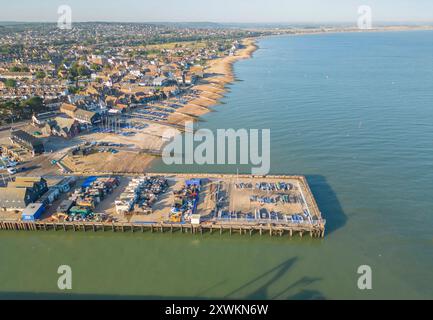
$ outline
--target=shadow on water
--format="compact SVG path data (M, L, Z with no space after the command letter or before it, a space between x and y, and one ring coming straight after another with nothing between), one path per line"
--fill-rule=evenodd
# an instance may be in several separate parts
M326 299L320 292L311 290L302 290L296 294L291 296L287 296L287 292L294 289L307 286L321 280L319 278L303 277L303 278L295 282L284 290L278 293L272 297L272 300L281 299L305 300L320 299Z
M275 274L262 285L251 293L246 296L246 299L258 299L268 297L269 287L276 282L287 273L294 264L298 258L292 258L287 260L273 268L265 272L238 288L231 292L227 294L224 298L230 299L234 295L248 289L250 287L252 287L268 277L270 275Z
M263 300L321 300L326 299L324 295L317 291L313 290L307 290L304 288L322 279L317 278L304 277L299 280L292 283L284 289L276 293L271 295L271 287L282 283L284 278L297 261L297 258L291 258L287 260L259 275L238 288L225 295L222 299ZM210 298L201 296L224 283L227 281L223 281L195 296L185 297L176 296L126 295L86 294L48 293L3 292L0 292L0 300L6 300L22 299L27 300L43 300L47 299L54 300L213 300ZM292 290L297 290L298 292L294 294L288 294ZM243 294L244 290L248 293Z
M312 290L302 290L298 293L294 295L287 294L289 291L304 287L319 281L321 279L305 277L291 284L281 291L274 295L269 294L273 285L281 283L284 279L283 277L287 274L296 262L298 258L290 258L273 268L263 273L225 296L224 299L232 299L235 295L251 288L255 288L245 296L246 300L266 299L275 300L300 299L306 300L311 299L326 299L320 292Z
M319 175L309 175L305 178L307 178L309 184L323 217L327 221L326 228L326 233L329 235L341 228L345 226L347 222L347 216L344 212L338 199L337 195L332 188L328 183L326 177Z

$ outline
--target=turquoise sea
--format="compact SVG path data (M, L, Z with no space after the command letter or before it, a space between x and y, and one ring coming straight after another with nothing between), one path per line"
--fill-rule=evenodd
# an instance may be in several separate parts
M433 31L410 31L381 33L349 33L275 37L260 39L254 57L235 64L236 82L231 85L221 105L215 107L215 112L205 115L199 127L215 130L221 128L271 129L271 173L296 174L306 175L323 214L328 221L326 238L322 240L208 235L194 237L190 235L32 233L34 234L0 232L0 297L135 298L340 299L392 298L429 299L433 297ZM153 167L155 171L236 172L237 166L190 166L168 167L158 163ZM61 295L57 289L57 267L62 264L71 265L73 272L73 291L68 295ZM373 270L373 290L359 291L357 268L368 264Z

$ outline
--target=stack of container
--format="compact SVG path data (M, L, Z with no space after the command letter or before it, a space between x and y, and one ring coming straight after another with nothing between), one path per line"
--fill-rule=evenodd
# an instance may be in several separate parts
M116 205L116 211L119 213L127 214L133 211L136 213L152 213L152 207L158 199L158 196L166 191L168 187L168 183L166 179L158 177L145 177L141 178L136 178L132 180L128 186L115 203Z
M174 205L171 211L171 215L176 216L180 214L183 216L184 221L191 221L191 217L196 214L197 209L199 201L199 195L201 188L201 180L196 179L192 180L187 180L185 186L181 190L174 192Z
M115 202L116 208L116 212L120 214L126 214L130 212L138 199L138 194L145 180L144 178L133 178L125 190Z
M74 221L88 220L92 220L94 218L93 211L102 200L108 195L112 193L114 189L118 187L119 183L119 179L110 177L111 178L103 178L89 177L83 184L80 189L75 190L69 199L69 200L76 205L70 209L67 213L73 216Z

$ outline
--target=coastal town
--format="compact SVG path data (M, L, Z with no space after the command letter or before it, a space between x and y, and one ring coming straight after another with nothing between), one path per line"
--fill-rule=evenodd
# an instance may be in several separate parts
M298 234L309 234L313 237L324 237L325 223L306 180L303 176L272 176L266 177L218 175L157 175L149 173L149 164L160 156L166 140L165 134L169 129L183 130L185 123L197 121L212 109L224 95L227 85L235 80L232 68L233 62L251 57L256 49L255 38L265 35L278 35L282 30L269 32L229 28L213 28L147 24L82 23L69 30L60 30L54 25L10 26L1 28L0 77L0 141L1 149L0 228L7 229L44 230L62 225L64 229L104 229L109 226L116 230L149 228L153 230L178 229L191 231L221 229L243 233Z
M280 314L296 315L296 301L428 300L433 298L432 202L433 164L433 0L362 1L318 0L296 1L103 0L45 1L18 0L2 2L0 13L0 264L0 301L35 301L38 307L45 301L136 301L141 317L160 319L246 317L276 318Z
M256 48L253 39L258 33L237 30L215 29L195 29L149 25L81 24L68 31L58 30L54 25L50 27L21 27L2 30L0 62L0 118L1 124L0 141L4 156L29 165L8 168L8 162L3 169L9 174L27 174L30 167L33 174L43 175L56 173L57 169L51 163L56 163L65 172L111 172L128 173L143 172L154 156L160 155L163 143L163 134L170 128L181 130L186 122L195 121L210 110L225 93L225 86L235 80L230 66L237 60L249 57ZM87 154L86 159L77 159L76 154L72 155L78 149ZM99 141L99 146L88 146L89 142Z
M243 234L300 235L308 234L317 238L324 237L326 221L319 210L305 176L276 176L153 174L149 171L151 163L162 156L163 148L172 137L167 132L184 132L187 123L199 121L201 116L212 111L235 78L232 67L237 60L250 58L257 48L257 37L273 35L357 31L350 28L260 29L253 30L212 26L100 23L78 23L70 30L62 30L53 24L40 24L1 26L0 31L0 229L25 230L123 230L200 232L217 230Z

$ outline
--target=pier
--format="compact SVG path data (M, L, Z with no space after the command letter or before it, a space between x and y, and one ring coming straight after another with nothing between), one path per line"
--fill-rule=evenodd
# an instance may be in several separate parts
M157 224L110 223L98 223L88 222L82 223L64 222L60 223L46 222L14 222L2 221L0 224L0 230L27 231L53 231L76 232L120 232L124 233L129 232L173 233L177 232L189 234L198 234L202 235L205 233L222 235L227 234L232 235L236 234L252 236L255 234L262 236L292 237L296 236L301 237L308 236L312 238L322 238L326 235L323 221L314 225L273 225L262 225L230 224L205 224L201 225L165 223Z
M301 176L262 176L206 174L160 174L154 173L132 175L119 173L93 173L92 176L104 177L113 176L119 177L121 183L112 196L108 196L96 207L94 212L102 215L107 209L110 213L111 220L94 221L82 220L78 221L56 220L49 214L39 220L33 221L23 221L19 218L13 219L9 214L0 219L0 230L21 231L103 232L182 233L194 235L212 234L239 235L251 236L255 235L286 238L299 237L324 238L326 222L319 209L305 177ZM156 177L161 176L167 179L169 187L154 204L150 214L141 214L133 211L129 213L116 213L114 201L128 187L128 183L138 176ZM176 200L176 191L192 178L201 181L200 201L196 205L193 220L174 219L171 210ZM49 212L56 212L57 205L49 207ZM77 175L77 179L85 179L86 174ZM63 195L65 199L72 193ZM283 187L285 182L289 187Z

